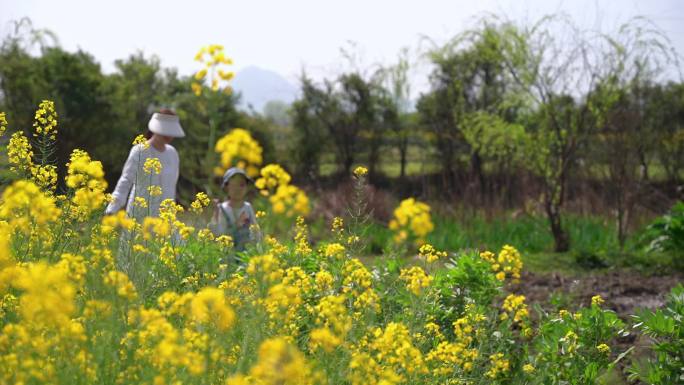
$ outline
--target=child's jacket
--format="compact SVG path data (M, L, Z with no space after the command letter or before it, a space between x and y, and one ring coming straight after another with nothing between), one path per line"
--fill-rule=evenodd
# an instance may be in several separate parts
M232 237L234 244L235 251L243 251L247 243L258 241L260 236L258 229L251 229L251 226L257 224L254 210L249 202L244 202L241 208L235 210L229 205L229 201L225 201L219 204L219 214L217 220L213 218L209 225L209 229L217 236L224 235L228 235Z

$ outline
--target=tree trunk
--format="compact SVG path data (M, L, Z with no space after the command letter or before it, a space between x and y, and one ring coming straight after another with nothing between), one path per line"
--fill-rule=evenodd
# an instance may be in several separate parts
M487 202L486 197L487 193L484 174L482 168L482 161L478 153L474 152L471 158L472 170L473 174L476 176L479 186L480 194L478 203L483 206Z
M557 252L568 252L570 244L568 234L562 226L560 207L554 203L547 195L545 204L546 208L546 212L554 239L554 250Z
M407 146L402 143L399 147L400 157L400 180L404 180L406 175L407 150Z

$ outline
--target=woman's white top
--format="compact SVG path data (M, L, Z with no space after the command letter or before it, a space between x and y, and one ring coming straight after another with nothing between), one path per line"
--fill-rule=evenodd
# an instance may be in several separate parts
M176 187L179 175L179 155L173 146L166 144L164 151L160 151L150 145L146 149L141 143L132 147L123 169L122 174L112 194L113 199L106 208L105 214L113 214L126 206L126 211L129 216L139 220L147 216L158 216L160 204L165 199L176 199ZM157 174L144 172L143 167L147 158L158 158L161 164L161 172ZM149 192L149 186L161 186L161 196L151 196ZM135 197L143 197L147 203L147 208L134 205Z

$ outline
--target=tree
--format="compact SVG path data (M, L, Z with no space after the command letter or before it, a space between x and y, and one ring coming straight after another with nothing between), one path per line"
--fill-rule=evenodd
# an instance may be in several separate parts
M617 235L620 246L624 246L632 211L639 198L644 192L644 187L649 177L648 166L655 154L661 152L659 134L664 129L648 125L654 111L649 111L654 101L649 100L651 86L670 65L678 63L665 36L645 19L636 18L622 26L615 37L606 37L604 53L602 61L604 70L607 74L591 93L586 102L596 119L596 126L599 133L598 140L591 141L598 147L596 151L597 157L606 167L606 178L609 182L610 201L615 211ZM677 126L677 116L669 115L670 120L662 120L657 122L664 127ZM670 142L674 148L682 145L677 142L676 135ZM676 114L676 108L670 104L667 110ZM665 148L667 153L668 146L663 142ZM664 102L660 99L656 103Z
M302 74L301 79L302 97L292 104L291 114L294 134L292 153L294 154L296 169L296 173L300 178L315 179L320 175L319 166L324 147L326 143L324 133L326 129L317 115L317 110L324 101L320 100L325 97L322 91L317 88L306 74Z
M390 139L392 144L396 145L400 158L400 180L405 179L410 133L416 129L409 117L410 103L410 84L408 80L408 75L410 68L408 56L408 49L404 48L400 53L397 63L380 69L380 80L384 85L383 89L386 90L380 102L383 107L382 120L388 129L386 131L391 134Z
M501 28L484 19L481 26L458 35L443 46L432 50L427 54L436 68L431 75L432 90L419 101L418 108L426 128L433 138L439 153L443 168L449 180L453 183L455 159L466 156L470 158L471 172L479 182L481 199L485 196L485 177L480 144L468 140L478 141L479 135L464 136L464 130L468 129L467 125L473 122L472 115L485 113L495 115L506 120L514 120L512 105L507 102L508 88L511 83L503 55Z

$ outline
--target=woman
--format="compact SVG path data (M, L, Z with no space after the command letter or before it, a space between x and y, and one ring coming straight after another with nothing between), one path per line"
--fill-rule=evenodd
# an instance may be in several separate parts
M109 215L114 214L125 206L128 216L141 222L145 216L158 216L160 204L164 199L171 199L175 200L177 183L179 175L179 159L177 151L170 143L174 138L181 138L185 136L177 115L169 109L163 109L153 114L148 124L147 142L133 146L127 159L120 178L112 194L112 200L107 207L105 213ZM161 171L155 165L161 165ZM156 158L158 162L151 159Z

